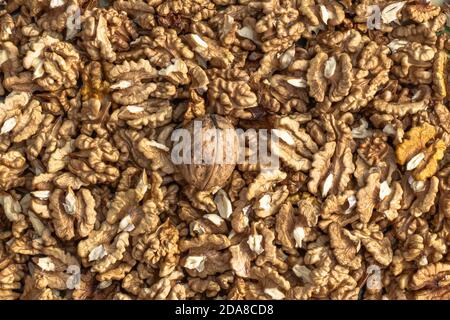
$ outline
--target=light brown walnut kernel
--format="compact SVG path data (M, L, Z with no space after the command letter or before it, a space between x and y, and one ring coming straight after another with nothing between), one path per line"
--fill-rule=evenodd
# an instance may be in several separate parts
M307 75L307 81L309 88L309 95L315 98L316 101L323 102L326 95L331 102L341 101L349 92L352 85L352 80L353 76L352 71L352 65L350 57L344 53L337 56L328 56L325 52L320 52L311 60Z
M420 23L425 22L433 18L438 15L441 11L441 8L437 6L425 4L418 4L414 5L410 5L406 6L405 11L407 17L416 22Z
M96 8L93 10L86 10L83 16L83 21L81 34L82 44L92 60L99 60L104 59L112 63L116 58L116 51L127 51L130 47L130 42L139 36L131 20L129 20L126 14L118 12L112 9L102 9Z
M75 141L75 145L76 151L72 155L67 168L75 175L79 177L83 181L90 184L94 184L98 182L102 183L115 181L119 177L119 173L118 169L108 163L114 163L118 161L119 153L111 143L106 140L99 138L94 139L85 135L79 135Z
M208 86L208 99L210 103L209 107L216 113L224 116L229 115L238 118L249 119L254 115L246 109L252 108L257 106L257 98L248 84L250 77L244 71L237 69L228 70L227 72L213 69L210 76L211 80Z
M397 146L396 152L397 162L402 165L406 165L406 170L413 170L413 175L416 180L421 181L425 180L433 175L438 170L438 161L444 157L444 153L446 149L446 144L442 139L434 140L436 133L435 127L425 122L422 126L413 128L407 132L407 138L402 143ZM433 144L426 146L432 142Z
M7 190L23 185L25 182L25 178L21 176L26 167L26 160L24 156L18 151L10 151L1 155L0 156L0 186L3 190Z
M24 68L33 71L33 79L40 88L50 91L55 91L62 88L70 88L76 86L79 75L80 56L73 45L67 42L63 42L48 35L40 37L30 44L23 61Z
M49 206L56 234L60 238L64 240L71 240L76 236L83 237L87 237L94 228L97 217L97 213L95 210L95 201L88 189L82 188L76 193L69 188L66 192L60 189L55 189L50 197Z

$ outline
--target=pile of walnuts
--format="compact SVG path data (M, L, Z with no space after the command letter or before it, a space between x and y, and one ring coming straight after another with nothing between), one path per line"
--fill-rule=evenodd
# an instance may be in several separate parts
M0 5L0 261L0 299L450 299L450 117L449 94L450 7L422 1L338 0L5 0ZM281 159L279 168L267 170L262 165L245 163L213 171L219 177L205 182L202 175L212 177L211 171L176 166L171 159L172 131L213 115L221 116L232 128L283 129L279 145L271 151Z

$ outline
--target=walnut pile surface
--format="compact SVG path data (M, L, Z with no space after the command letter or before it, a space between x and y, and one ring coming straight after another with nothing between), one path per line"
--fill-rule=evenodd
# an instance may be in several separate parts
M5 0L0 6L0 300L12 299L450 299L450 112L449 97L450 6L437 1L313 0ZM223 184L197 189L214 182L190 181L171 160L172 132L200 118L215 114L224 118L235 128L284 129L280 144L271 151L280 157L279 168L265 171L261 165L244 163L225 167L230 176ZM379 28L370 28L371 14L374 5L378 8Z

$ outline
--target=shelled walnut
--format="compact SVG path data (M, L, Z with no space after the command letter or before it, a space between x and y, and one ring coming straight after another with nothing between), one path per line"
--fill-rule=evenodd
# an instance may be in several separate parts
M115 299L119 300L144 299L450 299L450 250L450 59L450 8L443 1L229 0L9 0L0 2L0 299ZM278 160L267 164L264 157Z

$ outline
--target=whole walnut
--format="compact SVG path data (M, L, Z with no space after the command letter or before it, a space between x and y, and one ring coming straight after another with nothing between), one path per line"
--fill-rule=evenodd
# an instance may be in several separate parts
M184 128L189 134L190 140L181 147L183 151L189 150L191 155L185 156L179 168L186 181L191 185L195 186L199 190L207 191L220 188L224 186L234 170L237 161L239 141L234 127L228 119L215 114L210 114L203 117L191 120Z

